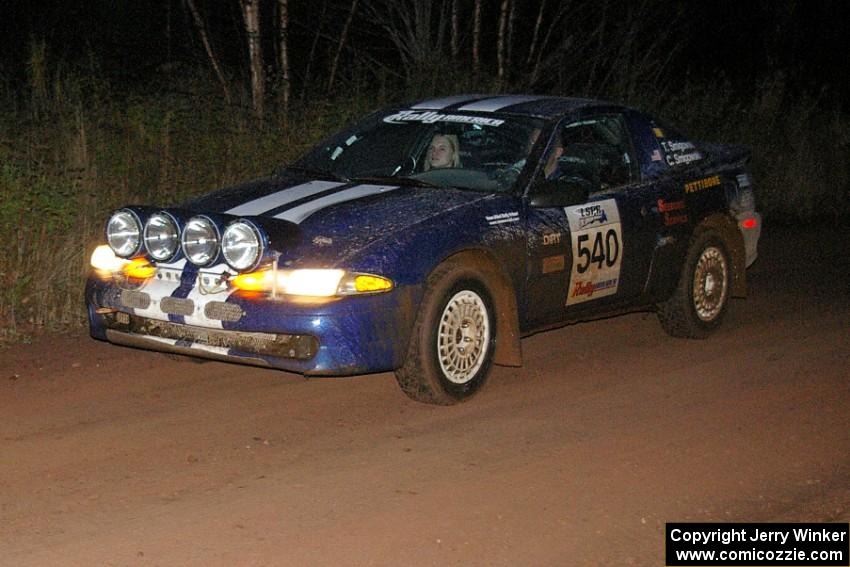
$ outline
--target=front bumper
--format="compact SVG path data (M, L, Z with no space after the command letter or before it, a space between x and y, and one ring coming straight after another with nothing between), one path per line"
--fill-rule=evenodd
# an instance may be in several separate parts
M156 282L133 289L92 273L87 283L86 295L91 335L96 338L127 346L281 369L309 375L348 375L391 370L401 366L421 293L419 286L402 286L384 294L344 297L310 303L271 299L266 295L239 292L206 296L158 287Z

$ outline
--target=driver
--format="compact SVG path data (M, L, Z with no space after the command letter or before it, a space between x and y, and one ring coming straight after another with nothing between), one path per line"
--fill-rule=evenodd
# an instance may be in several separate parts
M423 170L427 171L431 169L454 168L461 167L459 151L459 145L457 136L453 134L436 134L432 139L427 152Z

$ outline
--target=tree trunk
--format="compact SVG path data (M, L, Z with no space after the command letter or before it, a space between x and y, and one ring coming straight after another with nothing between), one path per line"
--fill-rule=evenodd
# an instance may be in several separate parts
M216 75L222 87L227 105L231 105L231 98L228 86L209 41L204 22L194 3L194 0L185 0L193 19L197 31L203 44L208 57Z
M513 59L513 45L514 31L516 26L517 10L517 2L512 0L511 4L508 22L506 58L506 64L507 72L510 73Z
M504 82L506 74L506 44L507 28L510 0L502 0L501 4L497 42L497 76L500 82Z
M346 39L352 22L354 17L358 1L359 0L352 0L351 9L341 35L335 57L332 66L328 82L328 91L332 90L339 61L343 48Z
M263 65L262 48L260 38L259 0L241 0L246 33L248 42L251 76L252 95L254 110L258 120L262 122L264 115L265 83L265 75Z
M459 5L459 0L452 0L451 17L451 51L453 63L457 63L459 55L459 14L460 10Z
M322 8L318 23L315 32L303 80L301 94L301 102L305 99L308 87L310 85L311 71L313 64L318 43L321 33L322 28L324 23L328 0L323 0Z
M169 65L172 61L172 0L166 0L166 27L165 31L166 47L166 61Z
M474 6L473 29L473 64L475 75L480 75L480 56L481 22L481 0L475 0Z
M279 65L282 78L282 100L284 112L288 114L290 105L291 91L290 68L288 42L289 19L288 6L289 0L278 0L279 12L279 26L278 30L279 34L278 39L280 60Z
M526 59L526 66L530 65L533 60L539 37L540 29L542 24L546 0L541 0L539 9L533 32L531 44L529 48L528 55Z

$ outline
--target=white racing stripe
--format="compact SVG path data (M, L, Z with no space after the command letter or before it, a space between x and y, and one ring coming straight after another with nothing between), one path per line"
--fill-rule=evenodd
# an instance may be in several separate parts
M149 294L151 300L148 309L141 309L137 308L133 309L134 314L141 317L151 318L157 320L168 321L168 315L163 312L160 308L160 300L165 297L170 297L173 292L180 286L180 273L187 262L184 258L177 262L173 263L159 265L160 268L172 270L172 274L178 275L168 279L155 276L146 281L139 291Z
M293 208L274 216L274 218L290 221L298 224L311 215L319 210L332 205L356 199L367 196L391 191L400 188L396 186L367 185L360 185L315 200Z
M423 101L411 107L413 109L441 110L449 106L471 100L476 100L486 96L487 95L476 95L459 95Z
M275 208L321 192L345 184L340 182L324 181L311 181L311 182L288 188L266 196L244 203L224 212L234 215L258 215Z
M226 287L217 293L213 293L217 287L211 282L207 284L202 284L202 279L206 277L212 279L217 277L227 269L227 265L223 263L208 268L204 268L199 271L194 284L187 298L194 302L194 313L190 316L184 316L184 324L217 329L223 328L222 321L215 319L209 319L205 314L205 305L211 301L226 301L232 291L227 289Z
M541 96L525 95L527 96L509 96L490 98L465 105L457 109L461 111L473 111L492 112L513 105L542 99L547 97Z

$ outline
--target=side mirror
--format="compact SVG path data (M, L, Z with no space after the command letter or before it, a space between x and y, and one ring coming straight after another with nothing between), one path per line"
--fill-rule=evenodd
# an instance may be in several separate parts
M581 204L587 202L591 191L590 182L584 179L579 179L573 178L550 180L544 180L533 187L529 204L535 208L566 207Z

